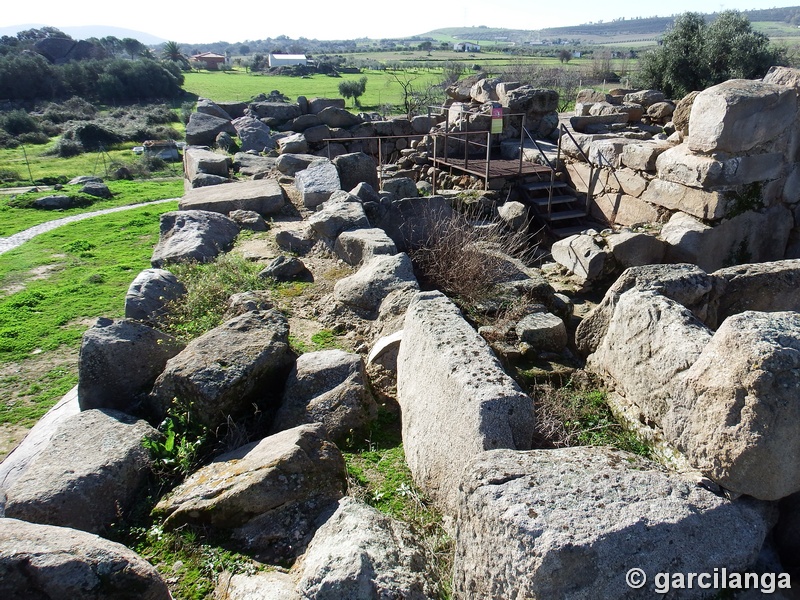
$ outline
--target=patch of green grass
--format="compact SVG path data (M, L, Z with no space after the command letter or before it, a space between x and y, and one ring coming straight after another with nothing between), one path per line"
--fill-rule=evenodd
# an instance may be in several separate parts
M7 237L36 225L52 220L87 212L183 196L183 179L178 177L164 180L108 181L107 184L114 197L107 200L95 198L88 206L63 210L45 210L33 208L16 208L13 204L18 204L20 198L37 198L55 193L77 193L81 186L66 186L61 192L41 192L21 194L15 198L11 196L0 196L0 237Z
M648 458L652 455L652 448L617 421L608 405L606 391L602 389L576 390L569 385L559 388L540 386L532 394L536 401L537 430L540 435L546 430L544 442L556 446L610 446Z
M295 298L303 295L310 286L314 285L310 282L302 282L299 281L295 282L284 282L279 284L274 288L278 296L284 298Z
M366 89L360 100L362 106L360 110L377 110L383 105L389 104L399 108L402 104L402 87L385 71L367 71L355 74L345 74L340 77L332 77L321 74L316 74L306 77L281 76L256 73L245 73L242 69L222 72L213 72L203 71L186 73L183 88L189 93L219 101L246 101L262 93L268 94L273 90L277 90L292 100L300 96L312 97L340 98L339 83L346 80L356 81L365 75L368 79ZM415 88L423 89L442 78L439 69L425 70L415 69L408 74L415 79L413 83ZM352 102L348 101L347 108L352 108Z
M159 521L147 516L138 520L138 524L118 526L112 534L113 539L131 548L154 565L166 581L175 600L201 600L213 598L218 576L224 571L234 574L245 573L254 574L262 567L249 557L223 548L214 542L205 538L202 531L188 527L173 531L166 531Z
M0 423L6 423L15 424L27 427L32 427L38 419L62 397L77 384L78 378L77 369L61 366L52 369L43 375L41 379L35 383L31 384L26 393L30 397L12 404L7 401L0 404ZM13 382L12 378L4 378L0 383L0 387Z
M188 341L208 331L221 324L230 296L236 293L267 289L270 283L257 275L264 268L257 263L248 261L239 254L230 252L221 255L214 261L207 263L190 263L170 265L169 270L187 287L187 293L180 299L170 304L169 311L164 330L175 336Z
M124 310L124 297L133 278L143 269L149 267L153 247L158 239L160 213L176 209L175 202L90 219L69 225L36 237L19 248L0 255L0 289L16 286L24 289L0 297L0 362L22 361L34 354L56 350L63 345L77 348L83 333L96 317L120 317ZM55 400L75 384L75 373L54 372L49 380L38 382L42 387L32 403L24 406L1 406L0 417L4 423L30 423L52 406ZM44 270L48 275L38 280L31 275L38 270Z
M314 344L317 350L322 350L336 348L340 348L336 335L332 330L324 329L311 336L311 340Z
M48 154L57 144L58 138L52 138L49 143L40 145L28 145L15 148L0 148L0 163L5 171L16 173L22 181L4 181L5 187L30 185L34 182L54 177L63 176L67 181L77 176L92 175L106 178L113 173L118 164L134 164L141 161L141 157L133 154L132 149L136 144L132 142L123 144L102 152L86 152L73 157L57 157ZM180 172L180 165L174 167ZM167 175L173 175L168 171Z
M429 499L415 485L405 460L399 418L397 414L381 408L376 422L366 440L354 441L354 450L343 452L347 470L350 495L356 496L385 514L407 523L418 536L435 561L434 569L439 598L449 598L451 594L449 576L452 557L452 541L442 527L442 518Z

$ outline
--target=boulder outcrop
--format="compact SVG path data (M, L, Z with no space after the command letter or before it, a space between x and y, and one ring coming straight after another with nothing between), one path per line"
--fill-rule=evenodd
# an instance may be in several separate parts
M254 442L216 458L213 462L197 471L158 504L155 510L166 518L166 527L177 527L186 523L206 525L216 532L225 532L236 546L256 554L261 560L280 561L294 558L306 547L314 532L315 520L326 513L331 514L345 491L345 466L340 451L325 438L323 425L303 425Z

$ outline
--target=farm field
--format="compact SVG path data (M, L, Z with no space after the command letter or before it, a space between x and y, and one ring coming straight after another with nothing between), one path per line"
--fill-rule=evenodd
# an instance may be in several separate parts
M184 89L191 94L217 101L247 101L261 93L268 94L275 89L294 101L298 96L315 97L339 97L339 83L346 80L357 80L364 76L368 78L365 94L360 98L362 110L377 110L384 105L399 107L402 103L402 90L400 84L392 78L391 72L377 71L367 71L357 74L347 74L336 77L318 74L305 77L253 74L238 71L214 72L203 71L186 73L185 78ZM413 80L412 86L426 87L442 78L440 70L413 69L396 73L404 82L407 78ZM353 108L351 99L348 103L348 108Z
M57 138L53 138L49 144L20 146L16 148L0 148L0 175L7 185L19 186L21 182L31 183L45 178L62 176L69 180L76 176L91 175L105 178L119 166L135 164L142 160L131 151L135 144L131 142L102 152L86 152L72 157L62 158L47 154L57 142ZM182 175L182 169L179 164L169 167L167 174Z

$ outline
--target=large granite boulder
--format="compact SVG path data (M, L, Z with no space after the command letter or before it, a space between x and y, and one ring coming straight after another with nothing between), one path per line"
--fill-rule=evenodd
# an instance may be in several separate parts
M309 151L308 141L303 133L292 133L277 139L277 149L280 154L302 154Z
M171 595L166 584L153 566L125 546L89 533L68 528L35 524L4 517L0 522L0 572L4 573L0 581L0 594L6 598L46 600L97 600L101 598L112 600L171 600Z
M95 409L83 411L64 420L47 443L13 484L6 488L5 516L38 523L63 526L91 532L103 531L128 511L147 482L151 461L150 455L141 442L146 437L159 437L159 433L145 422L116 411Z
M351 190L356 187L359 183L366 183L370 185L376 190L379 186L376 161L373 158L361 152L339 155L332 161L338 170L341 188L345 190Z
M199 112L192 113L186 126L185 138L188 145L205 146L214 146L218 134L225 132L231 135L236 135L236 131L230 120Z
M375 600L387 598L402 598L406 600L426 600L433 597L431 565L432 559L426 552L408 526L351 497L340 499L336 512L319 528L294 573L298 581L297 590L303 598L318 600L340 600L344 599Z
M0 464L0 490L8 489L25 472L33 461L48 444L62 423L71 416L79 414L80 410L77 393L77 386L75 386L41 417L21 442Z
M455 526L455 552L452 587L456 597L500 600L508 598L564 598L592 600L599 598L639 598L655 594L658 573L708 573L745 571L754 564L775 517L770 505L749 499L729 500L675 474L667 474L655 463L609 448L577 447L523 452L496 450L480 454L467 466L458 495L458 519ZM641 569L646 580L640 589L628 585L631 569ZM696 588L675 593L674 598L703 598L709 590Z
M334 250L337 256L348 264L353 265L359 265L370 260L375 255L393 255L397 253L397 249L394 243L381 228L362 228L351 231L343 231L336 239Z
M196 112L214 116L231 122L231 115L215 102L206 98L201 97L197 100L195 108Z
M464 319L457 307L440 292L421 292L414 297L406 314L398 359L397 390L403 417L403 437L406 459L416 483L434 498L446 514L455 514L458 485L467 462L485 450L495 448L530 449L533 439L534 421L533 402L505 372L488 345Z
M787 125L794 121L797 111L797 91L785 86L753 80L733 79L701 91L695 98L692 106L687 141L690 149L703 153L724 152L731 154L742 154L761 146L772 143L787 131Z
M795 259L753 264L746 264L717 270L710 275L713 285L713 289L709 298L709 310L706 322L713 330L729 316L748 311L760 311L764 312L787 311L800 312L800 296L797 292L800 287L800 260Z
M778 500L800 491L800 466L794 458L800 451L800 438L796 425L800 420L800 404L797 399L800 388L800 314L793 312L762 313L749 311L726 318L697 359L686 372L684 384L675 392L679 399L662 421L665 433L685 453L691 464L717 483L732 491L767 500Z
M227 178L230 165L229 157L205 148L189 146L184 151L184 155L183 159L185 176L188 181L192 182L201 174L216 175L222 177Z
M125 318L152 324L158 324L166 314L168 304L181 298L186 292L185 286L169 271L162 269L145 269L138 274L129 287L125 299Z
M391 292L401 290L415 290L419 289L410 258L405 253L393 255L378 255L362 265L359 271L352 275L341 279L334 284L334 299L340 303L369 315L375 316L383 301Z
M253 211L265 216L274 215L278 213L285 207L286 203L284 192L276 180L268 178L240 182L230 185L193 189L186 192L179 202L179 209L184 211L195 210L210 211L226 215L235 210L244 210Z
M393 200L385 205L381 205L382 211L372 224L376 227L383 229L392 240L400 252L406 252L417 249L426 245L437 239L442 232L446 230L456 217L454 212L443 196L431 196L422 198L408 198Z
M316 113L320 121L324 124L332 128L349 128L361 123L362 119L356 115L342 108L334 106L329 106Z
M598 244L592 235L582 234L577 234L557 241L552 245L551 252L553 260L565 267L582 282L590 282L600 279L609 273L613 257L605 247Z
M332 245L343 231L369 228L370 224L365 213L362 203L354 196L339 189L331 195L329 199L319 206L317 211L308 218L307 223L317 236Z
M168 360L180 352L185 346L173 337L139 322L126 319L114 320L102 318L84 333L80 347L78 393L81 410L96 408L108 408L132 414L137 412L149 393L156 379L163 370Z
M284 123L301 115L302 112L299 105L295 103L261 101L248 104L252 114L258 119L262 120L271 127L276 127Z
M297 172L295 179L295 186L300 193L304 206L312 210L330 198L333 193L341 189L341 183L338 171L333 163L326 159L318 159L312 163L304 170Z
M314 162L320 160L319 156L308 154L281 154L277 159L274 166L283 174L294 177L299 172L309 167Z
M606 335L616 307L622 294L633 289L642 292L653 291L689 309L702 321L706 320L711 292L714 284L712 278L699 267L689 264L677 264L675 265L649 265L627 269L607 291L600 303L585 317L577 328L575 338L578 349L585 354L593 353Z
M199 210L184 210L161 214L159 240L154 249L150 264L158 269L169 263L194 261L201 262L209 262L231 247L239 232L239 228L230 218L214 212Z
M272 137L270 128L265 124L257 119L249 116L244 116L234 120L232 123L236 131L241 144L241 151L266 152L276 148L276 142Z
M419 194L415 181L409 177L393 177L393 178L385 180L383 184L383 191L392 195L394 199L416 198Z
M282 314L272 309L260 312L252 311L235 317L189 343L185 349L168 362L164 371L157 379L152 392L153 410L163 415L175 397L192 405L193 416L196 421L212 428L226 421L227 417L240 415L258 401L266 389L280 387L294 360L288 341L288 323Z
M313 536L315 519L334 510L336 501L344 495L346 485L344 460L336 446L325 439L322 425L303 425L246 445L218 457L208 465L200 469L159 502L155 511L165 517L165 526L173 528L186 524L204 525L213 532L226 535L234 546L255 554L260 561L293 560L305 547Z
M276 166L276 158L267 156L263 156L247 152L237 152L233 158L233 168L243 175L255 178L264 178Z
M352 441L354 433L362 431L377 415L377 406L369 388L363 360L359 355L335 349L302 354L298 359L286 382L281 406L275 416L273 430L278 431L309 423L322 423L330 439L336 442Z

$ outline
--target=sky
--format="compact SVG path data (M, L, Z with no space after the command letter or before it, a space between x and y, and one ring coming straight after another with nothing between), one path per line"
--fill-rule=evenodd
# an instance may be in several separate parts
M726 0L722 2L699 2L695 0L672 0L668 3L632 1L599 2L595 0L569 0L563 3L532 0L450 1L353 3L334 0L304 0L230 4L173 2L158 0L137 0L133 3L87 1L39 0L35 2L7 2L0 13L0 27L34 24L62 27L88 25L109 25L148 33L165 39L188 43L241 42L285 35L291 38L327 39L384 38L407 37L445 27L483 26L530 30L626 18L664 16L690 11L713 12L732 9L743 10L800 5L800 0ZM227 15L221 11L231 8Z

